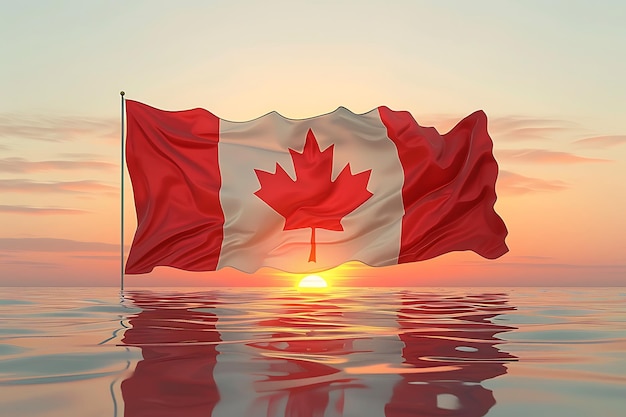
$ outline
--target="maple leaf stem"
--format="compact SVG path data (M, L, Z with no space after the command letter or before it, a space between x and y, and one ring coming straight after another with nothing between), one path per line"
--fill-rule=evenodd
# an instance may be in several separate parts
M311 248L309 258L309 262L316 262L316 255L315 236L315 228L311 228Z

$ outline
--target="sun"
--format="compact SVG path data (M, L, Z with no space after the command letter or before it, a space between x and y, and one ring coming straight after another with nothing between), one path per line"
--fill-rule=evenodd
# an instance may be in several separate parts
M298 283L298 288L303 289L316 289L327 288L328 285L324 278L317 275L308 275L300 280L299 285Z

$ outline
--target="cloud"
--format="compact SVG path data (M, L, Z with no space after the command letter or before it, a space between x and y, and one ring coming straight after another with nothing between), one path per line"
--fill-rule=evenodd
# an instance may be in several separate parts
M515 141L540 140L544 141L553 137L558 134L566 133L576 128L574 124L564 120L545 118L534 118L523 116L501 116L497 117L489 117L488 125L488 129L492 137L498 140ZM461 120L468 115L453 115L439 114L422 117L418 120L421 125L426 126L437 126L438 130L442 133L449 131Z
M84 160L95 160L103 158L102 155L94 153L78 152L64 152L57 154L59 157L64 158L68 158L72 160L77 160L75 159ZM115 165L119 166L119 164Z
M83 259L95 260L106 261L118 261L120 260L120 256L119 254L117 255L72 255L72 258Z
M598 136L581 139L573 143L579 146L589 148L600 148L600 149L617 146L624 144L626 144L626 135L609 135L605 136Z
M546 269L554 269L577 270L583 269L590 270L615 270L619 271L623 270L626 271L626 264L586 264L564 263L536 262L490 262L468 261L463 263L463 265L480 267L505 268L523 268Z
M89 137L109 138L119 133L119 123L112 119L78 117L60 116L49 116L4 114L0 114L0 138L4 137L14 139L24 139L55 142L69 141Z
M69 193L73 194L88 193L110 193L119 192L118 188L95 181L89 180L57 182L38 182L26 179L0 179L0 192L38 193Z
M43 207L20 206L10 205L0 205L0 213L18 214L31 215L66 215L83 214L88 212L83 210L65 208Z
M55 263L35 261L19 260L7 260L3 261L0 261L0 264L8 266L12 265L22 267L30 267L46 269L53 268L59 268L60 264Z
M51 238L0 238L0 250L7 251L44 252L119 252L120 248L119 244L114 244L99 242L80 241L67 239Z
M556 180L551 180L528 177L508 171L500 171L497 183L498 190L506 194L519 195L536 192L541 192L560 191L569 188L568 184L562 181Z
M519 115L511 115L507 116L503 116L491 118L490 120L493 127L503 130L510 130L514 131L519 129L534 128L562 129L571 128L571 123L567 121L559 119L543 118L535 118Z
M555 119L532 118L521 116L504 116L489 119L489 130L492 134L497 137L514 141L533 140L543 140L552 138L556 134L566 132L574 128L571 122Z
M553 259L553 257L544 256L528 255L508 255L507 258L512 260L513 259L517 259L526 261L527 260L532 260L536 261Z
M14 157L10 157L0 159L0 172L21 173L28 173L53 170L109 170L117 167L112 163L91 160L83 161L54 160L48 161L30 161L24 158Z
M542 140L549 139L557 133L567 130L566 128L552 127L521 127L519 128L501 131L494 127L491 131L500 136L512 140L520 141L525 140L535 140L539 139Z
M506 160L511 162L561 164L585 163L596 162L610 162L610 160L578 156L568 152L552 151L541 149L518 149L516 150L499 150L495 151L498 160Z

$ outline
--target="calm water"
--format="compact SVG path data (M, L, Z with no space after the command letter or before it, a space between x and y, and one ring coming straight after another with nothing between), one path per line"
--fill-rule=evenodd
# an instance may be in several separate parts
M166 289L126 291L122 300L114 288L2 288L0 294L0 417L43 416L163 416L292 417L509 416L568 416L598 417L625 416L626 402L626 288L598 289L545 288L417 288L335 289L329 294L300 293L291 289Z

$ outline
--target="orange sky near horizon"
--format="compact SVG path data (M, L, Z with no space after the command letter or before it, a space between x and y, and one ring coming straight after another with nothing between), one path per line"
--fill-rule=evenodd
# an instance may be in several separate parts
M203 107L222 118L237 121L249 120L275 110L289 118L305 118L327 113L342 105L359 114L381 105L411 112L421 125L434 126L443 134L477 108L485 110L499 168L496 210L507 224L509 253L496 260L486 260L471 252L450 253L428 261L374 269L354 262L322 274L333 286L626 286L626 129L622 123L626 110L626 28L626 5L614 0L591 5L584 2L494 1L475 2L395 1L300 2L292 1L249 1L186 2L182 5L143 1L118 6L105 1L5 5L0 20L0 35L13 41L0 44L0 77L0 286L116 286L120 278L120 93L123 88L128 97L162 109L175 110ZM173 286L294 286L302 276L266 269L248 275L228 268L215 272L193 273L160 267L147 276L126 276L126 287ZM136 226L130 182L126 175L125 242L130 243Z

